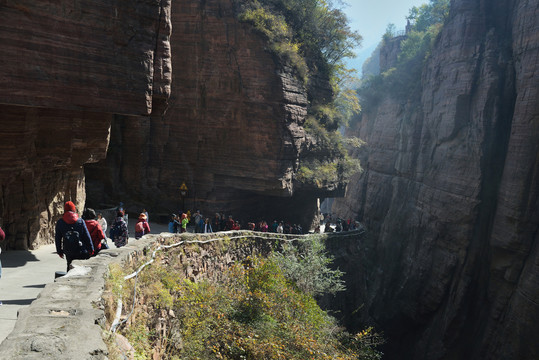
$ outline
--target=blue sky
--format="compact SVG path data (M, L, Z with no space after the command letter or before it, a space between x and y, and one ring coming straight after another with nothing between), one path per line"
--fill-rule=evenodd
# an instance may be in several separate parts
M397 30L404 30L406 23L406 17L413 6L417 6L430 2L427 0L344 0L348 5L343 9L350 21L350 25L352 29L358 31L363 37L363 47L357 51L358 55L356 62L362 63L372 52L381 39L389 23L395 24ZM356 69L361 65L355 64Z

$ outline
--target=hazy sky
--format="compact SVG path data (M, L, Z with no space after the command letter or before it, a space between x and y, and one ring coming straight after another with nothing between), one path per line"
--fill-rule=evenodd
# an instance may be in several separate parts
M381 39L389 23L394 23L396 26L396 30L404 30L406 23L405 17L408 15L410 8L429 2L428 0L344 0L350 5L344 8L344 10L350 20L351 29L358 31L363 37L363 48L365 49L377 44Z

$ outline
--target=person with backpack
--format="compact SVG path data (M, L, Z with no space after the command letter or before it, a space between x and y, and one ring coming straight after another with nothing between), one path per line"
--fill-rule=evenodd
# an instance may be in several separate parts
M146 234L150 233L150 227L148 222L147 221L147 217L145 213L141 213L135 226L135 239L139 239Z
M124 219L124 214L122 210L117 211L117 216L115 220L110 229L109 235L112 240L117 248L123 247L127 244L129 235L128 231L127 224Z
M88 207L83 213L83 218L85 222L86 226L91 237L94 248L94 252L93 252L92 256L96 256L102 248L102 241L106 240L105 234L100 224L96 218L96 214L94 210Z
M71 264L74 259L87 259L93 254L94 250L92 240L85 223L78 215L74 203L68 200L64 205L64 215L56 222L55 237L55 243L57 252L60 258L65 258L67 262L67 272L73 268Z

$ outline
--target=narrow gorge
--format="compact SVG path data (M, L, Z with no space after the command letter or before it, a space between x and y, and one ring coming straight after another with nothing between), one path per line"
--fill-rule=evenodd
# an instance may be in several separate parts
M539 122L538 102L539 1L473 1L453 0L449 16L422 70L419 95L401 97L384 94L376 105L364 109L353 132L368 144L359 152L364 172L352 180L343 199L338 199L332 211L361 219L369 230L369 253L362 255L363 264L341 253L342 266L349 268L349 281L355 282L356 290L343 296L341 307L349 314L360 308L348 321L350 325L367 321L384 331L389 340L386 352L388 358L413 359L534 359L539 357L537 320L539 316ZM392 65L390 48L382 55L381 72L387 71ZM388 45L398 47L398 39Z
M539 217L539 0L451 0L448 15L421 66L419 78L407 83L412 91L370 93L371 99L345 133L367 142L351 155L361 160L362 171L351 178L311 183L300 181L300 168L313 157L336 157L319 144L306 125L316 105L325 105L335 94L333 79L321 71L305 79L298 67L271 50L269 37L239 15L243 0L207 0L59 1L0 0L0 66L0 224L7 234L1 257L8 257L10 250L29 250L54 241L54 225L62 215L64 201L73 200L79 209L112 207L122 201L131 213L146 208L157 218L185 207L210 215L217 211L247 220L287 220L314 229L319 213L319 199L337 197L331 210L343 218L359 219L368 229L359 246L353 239L327 245L345 276L348 291L320 299L352 331L372 325L386 338L384 359L539 359ZM389 39L381 51L380 72L392 73L406 36ZM190 190L183 199L178 187L184 182Z

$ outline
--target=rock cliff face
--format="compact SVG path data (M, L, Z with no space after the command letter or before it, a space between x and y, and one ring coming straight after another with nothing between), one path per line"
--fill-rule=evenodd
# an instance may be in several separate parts
M153 212L167 213L196 208L211 216L216 211L229 213L245 220L271 215L302 222L302 215L308 213L311 218L316 208L316 195L307 190L297 192L293 179L306 138L302 125L305 119L308 103L305 86L297 79L293 69L283 64L266 49L268 42L249 25L238 23L232 0L183 0L172 3L172 60L174 69L170 101L166 114L144 118L125 117L114 120L109 154L106 160L86 167L88 198L95 206L123 201L129 210L140 211L143 206ZM190 190L185 199L181 199L179 188L184 181ZM324 88L330 89L327 80Z
M3 158L0 167L0 216L8 239L2 247L25 249L52 242L55 222L63 212L63 201L72 200L82 209L85 199L85 186L83 164L97 161L105 157L109 139L110 125L116 114L147 115L161 111L170 91L170 52L168 43L170 31L169 1L138 0L130 2L78 0L68 3L53 1L7 1L0 1L0 41L2 45L0 61L0 152Z
M384 72L392 67L396 66L397 60L401 49L401 45L402 41L406 39L406 36L402 35L386 40L386 41L383 47L380 48L379 63L379 72Z
M357 280L363 286L356 292L357 300L349 298L341 303L350 313L364 303L364 313L350 317L350 321L372 321L384 330L389 342L386 353L389 359L539 359L538 335L539 305L539 71L539 0L513 1L453 0L450 16L424 69L422 80L423 91L420 106L388 97L375 109L363 115L357 130L360 137L367 142L362 162L365 172L349 185L345 199L338 201L333 210L346 216L359 216L368 227L371 244L369 256L357 271ZM353 260L340 257L350 267Z

